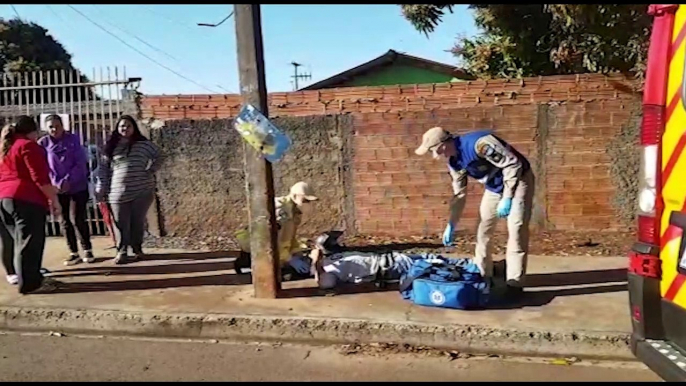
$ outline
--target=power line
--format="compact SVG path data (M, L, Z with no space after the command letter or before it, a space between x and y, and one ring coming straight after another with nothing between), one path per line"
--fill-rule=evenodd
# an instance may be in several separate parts
M216 27L222 24L231 17L234 13L235 12L231 11L228 16L226 16L223 20L216 24L202 23L197 23L198 27L199 26Z
M150 6L144 6L144 10L145 9L149 12L158 16L175 25L176 26L181 26L189 30L190 31L194 31L197 29L192 28L188 25L185 23L180 22L165 15L152 9Z
M105 21L106 23L124 33L138 40L150 48L163 54L176 62L178 66L181 70L186 70L183 65L179 62L179 60L170 54L161 49L154 46L148 43L141 38L134 34L135 33L128 32L122 28L116 26L106 20ZM100 7L96 5L91 5L97 10L95 11L104 16L103 11ZM216 87L228 93L232 93L219 85L216 85ZM232 11L229 17L234 13Z
M135 35L135 34L127 32L127 31L105 20L106 23L112 27L130 36L139 41L150 48L162 54L175 61L178 61L178 59L161 49L156 47ZM98 13L100 13L99 9L97 5L92 5Z
M21 20L21 17L16 8L13 4L9 4L12 9L19 20L20 18Z
M48 4L48 5L45 6L50 10L53 15L61 21L66 24L64 19L54 10L52 6Z
M67 6L79 14L91 23L103 31L116 39L122 43L142 56L161 67L183 79L212 93L216 93L216 91L208 88L185 76L172 69L152 58L128 43L119 37L115 34L105 28L80 11L76 8L69 4Z
M226 93L231 94L235 93L236 92L232 92L221 86L222 85L217 84L216 87L224 91L226 91Z
M152 45L144 40L133 33L127 31L105 20L105 22L114 28L130 36L144 44L150 48L154 50L163 54L176 62L183 71L185 67L180 63L178 59L173 56L165 51ZM100 6L95 5L91 5L97 10L95 11L104 16L103 11ZM217 84L216 87L224 91L230 92L224 88ZM233 12L230 13L233 14Z

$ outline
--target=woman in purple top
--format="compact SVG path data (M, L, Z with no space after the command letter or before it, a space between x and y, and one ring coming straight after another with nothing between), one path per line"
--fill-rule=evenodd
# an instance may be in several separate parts
M81 260L86 263L94 262L89 231L86 218L89 197L88 182L88 162L85 150L81 144L78 136L65 130L60 115L52 114L45 118L49 135L45 136L38 141L40 145L46 149L50 171L51 183L60 190L58 196L62 210L61 217L62 230L64 231L71 254L64 262L65 265L72 265L77 263ZM72 201L74 205L74 221L84 252L83 260L79 255L74 226L70 214Z

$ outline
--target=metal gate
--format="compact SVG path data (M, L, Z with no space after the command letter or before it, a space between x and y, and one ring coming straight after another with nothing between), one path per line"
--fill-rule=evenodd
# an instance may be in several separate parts
M92 78L75 69L27 72L2 73L0 92L0 120L2 125L12 121L20 115L28 115L34 118L41 129L46 126L41 120L41 114L66 114L69 118L64 128L79 136L89 156L89 170L94 170L97 161L96 150L101 149L120 115L125 114L136 116L137 109L136 90L140 83L140 78L127 78L125 66L121 71L115 66L92 71ZM96 202L92 197L88 207L88 221L92 235L106 235L106 228ZM59 220L50 215L46 231L49 236L60 236L61 232ZM91 184L95 179L91 172Z

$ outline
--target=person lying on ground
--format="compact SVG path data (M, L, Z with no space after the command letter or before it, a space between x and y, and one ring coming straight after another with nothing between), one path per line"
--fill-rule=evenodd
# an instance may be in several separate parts
M303 212L310 202L318 200L311 188L307 183L302 181L295 184L291 187L288 195L275 198L275 208L278 231L278 248L279 258L282 267L287 266L290 261L295 262L291 266L298 272L304 274L309 273L310 268L309 264L303 264L301 259L296 259L292 260L292 257L300 253L303 249L297 237L298 228L302 220ZM238 273L251 266L250 253L250 235L247 227L235 233L235 235L241 249L241 255L235 262L235 268Z
M352 251L343 251L326 254L321 248L317 247L310 252L311 268L319 287L323 289L332 289L341 284L348 283L353 284L370 283L374 282L380 284L398 282L402 276L407 272L415 261L422 259L443 260L443 256L426 253L422 254L409 254L393 251L385 253Z

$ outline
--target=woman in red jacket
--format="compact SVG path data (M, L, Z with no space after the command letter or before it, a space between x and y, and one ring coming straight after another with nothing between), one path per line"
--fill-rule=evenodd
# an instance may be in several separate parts
M36 122L30 116L20 116L16 123L5 126L0 133L0 238L2 242L2 260L8 275L8 282L15 274L20 293L49 292L55 289L57 282L43 277L41 270L42 260L46 237L45 232L46 216L51 208L54 214L61 212L57 196L58 191L51 183L49 176L49 168L45 151L37 144L38 132Z

